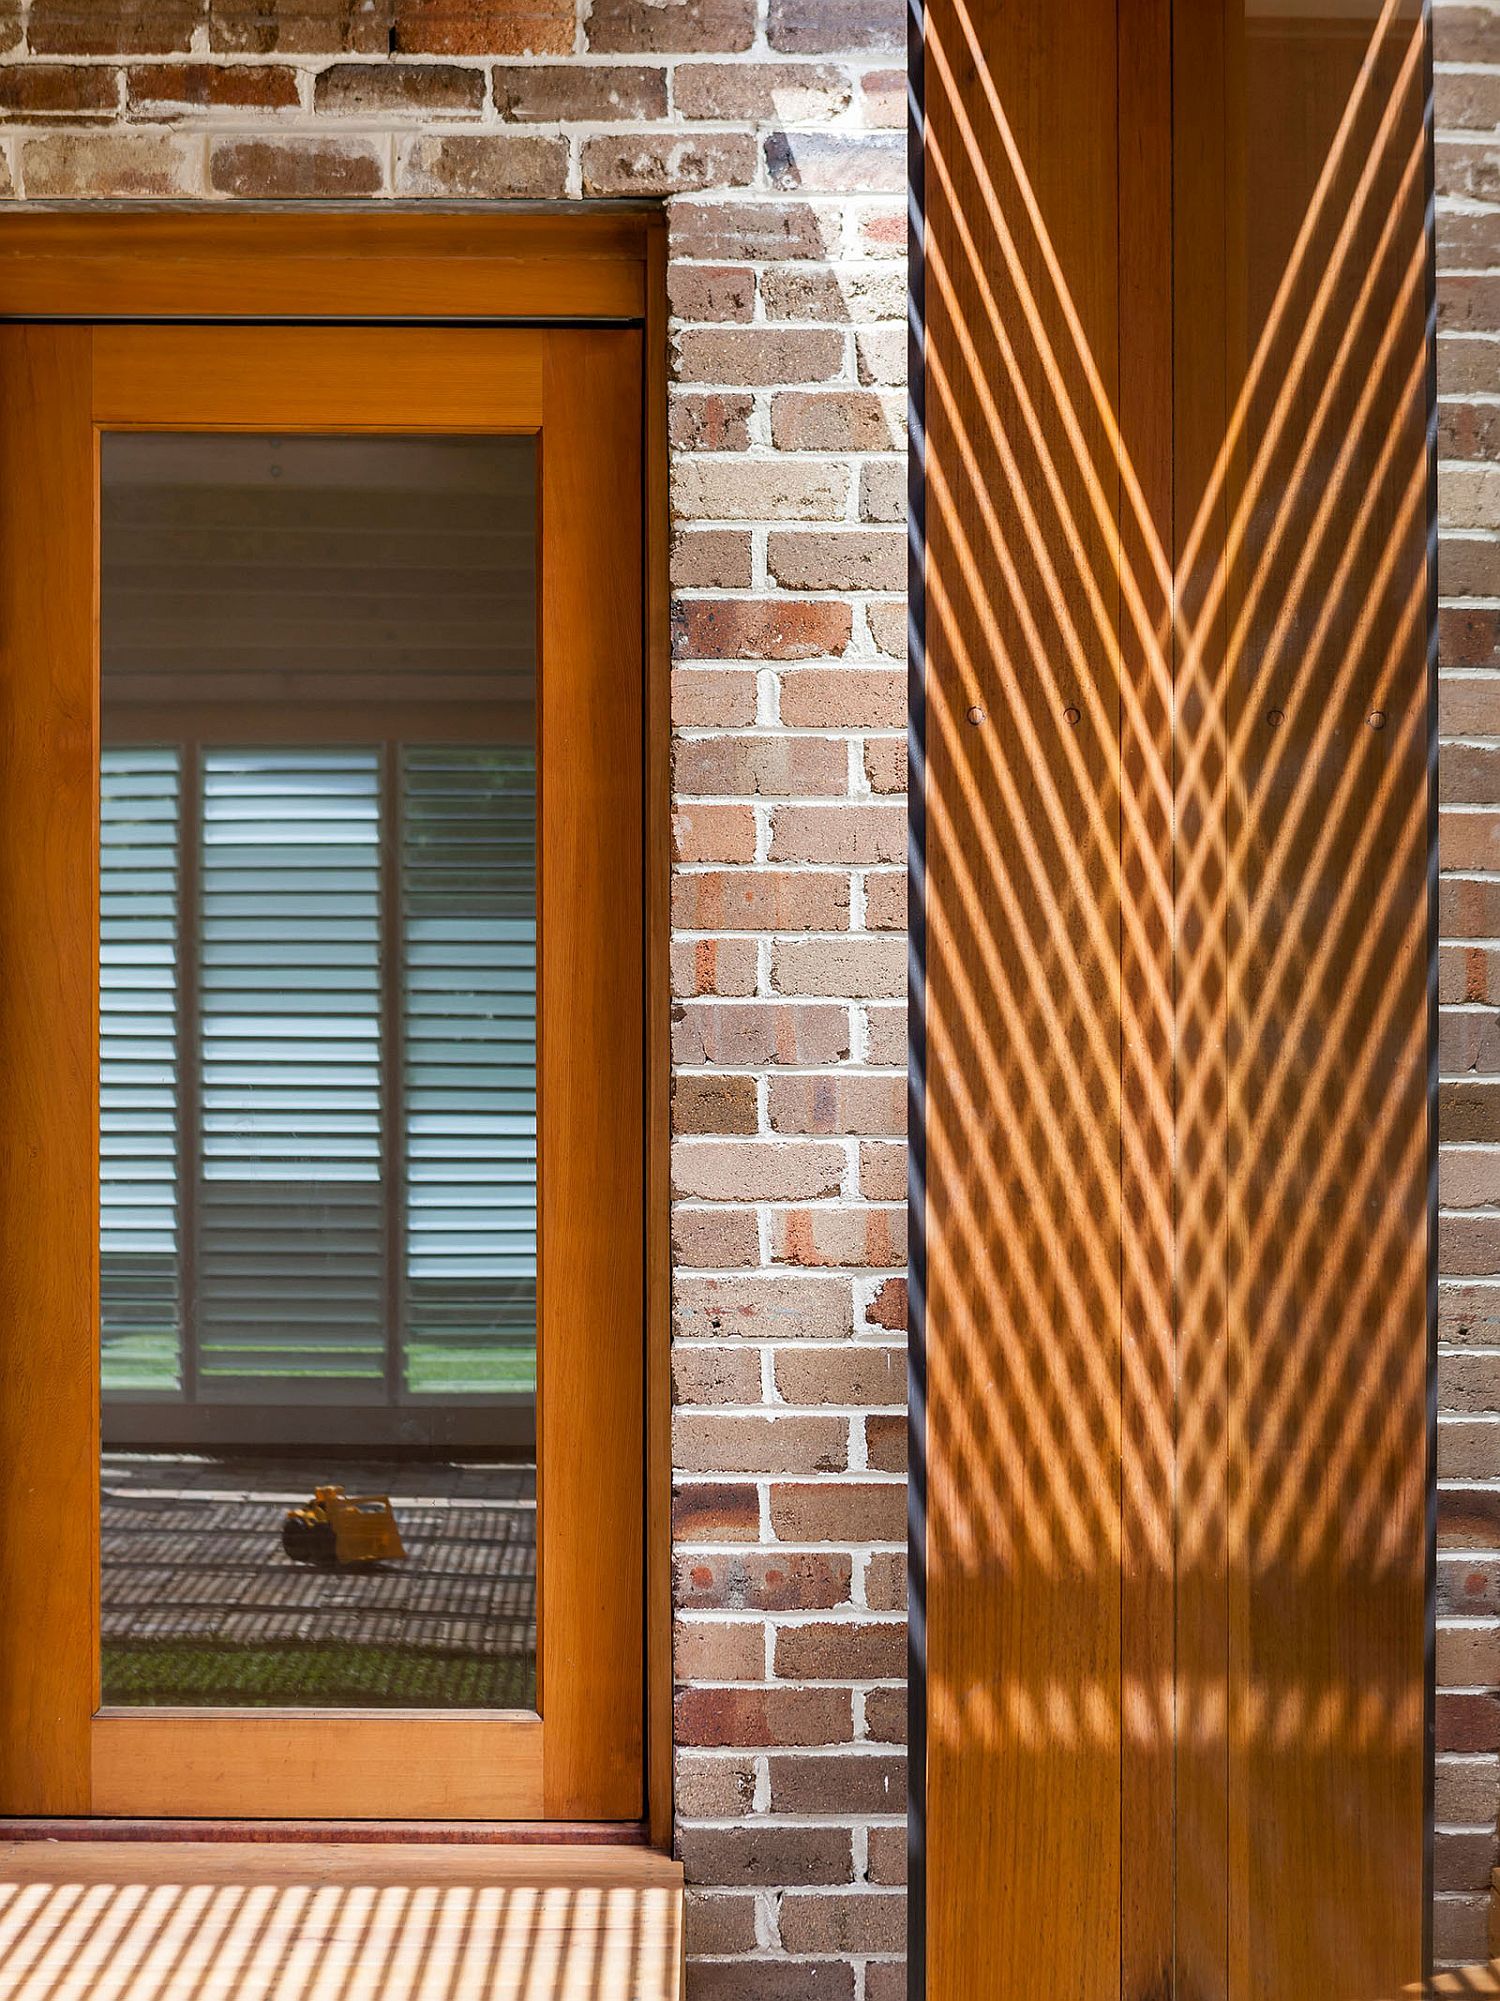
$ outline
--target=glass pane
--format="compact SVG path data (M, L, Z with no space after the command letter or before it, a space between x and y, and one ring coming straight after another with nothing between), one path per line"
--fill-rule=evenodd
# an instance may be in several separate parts
M102 1684L108 1704L532 1707L535 1703L536 1077L535 465L532 440L108 434L102 454L101 1084Z

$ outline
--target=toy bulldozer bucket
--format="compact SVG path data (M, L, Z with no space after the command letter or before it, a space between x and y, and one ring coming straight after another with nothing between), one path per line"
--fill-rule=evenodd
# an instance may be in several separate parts
M321 1566L348 1565L405 1560L406 1554L388 1495L347 1495L340 1485L317 1486L312 1502L287 1511L282 1528L283 1551L294 1561Z

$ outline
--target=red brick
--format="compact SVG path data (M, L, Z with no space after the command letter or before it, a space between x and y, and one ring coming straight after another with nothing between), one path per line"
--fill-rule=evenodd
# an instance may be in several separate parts
M322 113L386 117L476 114L483 104L484 78L480 71L451 64L374 62L337 64L320 72L315 79L315 108Z
M838 224L806 203L727 201L678 203L672 213L670 242L673 256L718 261L796 259L817 259L826 255L830 238L836 241Z
M769 1114L772 1131L793 1134L902 1134L906 1127L906 1078L892 1076L834 1075L773 1076L769 1089Z
M908 927L907 880L905 870L876 871L866 877L864 928L870 931L906 931Z
M772 1486L770 1497L771 1526L778 1540L794 1543L902 1542L906 1536L906 1486L893 1481L880 1482L848 1480L811 1483L785 1483ZM900 1424L904 1434L905 1419L891 1421Z
M748 64L690 63L677 66L673 80L674 106L680 117L752 123L775 119L794 122L835 116L850 105L852 87L849 71L834 64Z
M771 410L773 444L782 450L839 452L890 449L895 442L884 402L875 391L850 389L833 392L789 390L773 395Z
M905 1689L878 1688L867 1690L864 1701L866 1731L874 1742L905 1743L907 1735L907 1693Z
M734 1346L709 1347L704 1345L678 1343L672 1353L672 1394L674 1403L686 1406L741 1405L758 1402L761 1392L759 1354L753 1349ZM677 1231L682 1214L679 1210L673 1217L673 1254L676 1267L701 1261L679 1250ZM711 1223L734 1223L741 1220L741 1212L699 1211L690 1213ZM744 1218L753 1225L753 1215ZM746 1262L755 1262L753 1255Z
M493 96L497 112L503 119L519 122L620 121L664 118L667 113L666 72L653 65L601 65L570 62L558 64L529 64L497 67L491 71Z
M866 1141L859 1147L859 1188L864 1200L874 1202L901 1202L907 1200L907 1151L905 1145Z
M771 861L839 863L860 868L903 861L906 847L906 815L903 807L882 805L853 806L845 804L834 806L778 806L772 818Z
M785 1679L841 1680L893 1679L905 1676L907 1664L906 1630L904 1622L890 1621L865 1623L852 1619L810 1622L776 1629L774 1652L774 1673Z
M907 1559L905 1552L876 1552L868 1558L865 1574L865 1603L874 1611L906 1611L908 1600Z
M688 1882L730 1886L740 1884L781 1885L849 1882L852 1874L852 1836L847 1828L755 1825L738 1828L705 1828L686 1825L680 1829L680 1855ZM809 1993L803 1985L792 1991L800 1998ZM805 1979L807 1968L798 1967L796 1972Z
M763 144L771 186L787 192L803 189L819 192L867 193L900 192L906 183L906 139L904 134L819 132L777 130L767 136Z
M822 53L828 51L871 51L895 55L904 52L906 37L906 12L901 0L821 0L813 7L804 0L770 0L767 34L772 48L790 53Z
M755 0L593 0L586 27L591 50L614 53L732 53L749 49L755 32Z
M584 194L600 196L654 196L686 193L711 188L748 185L755 179L757 162L753 137L740 133L705 134L689 137L669 133L638 136L598 135L584 140L581 155Z
M903 1814L906 1807L906 1761L902 1756L885 1753L856 1752L817 1756L801 1751L786 1755L773 1755L768 1761L771 1789L770 1812L777 1813L813 1814L829 1811L833 1802L840 1813L867 1815Z
M852 611L848 604L830 600L811 602L774 597L762 599L685 600L673 607L673 641L676 657L700 659L759 659L789 662L844 654L852 636Z
M1439 659L1441 667L1478 668L1500 667L1500 611L1467 607L1460 609L1442 609L1438 621Z
M1433 52L1438 63L1500 64L1500 15L1488 7L1468 7L1444 5L1433 9L1432 24Z
M754 315L755 275L752 267L697 264L678 262L669 267L668 280L669 300L672 312L680 320L723 322L749 322Z
M26 26L30 50L37 55L161 54L187 51L195 28L206 14L203 0L32 0Z
M291 137L273 140L224 139L210 143L209 180L215 192L248 199L325 199L381 193L386 183L383 157L375 142L360 138Z
M1436 1697L1436 1740L1438 1751L1486 1752L1500 1749L1500 1695L1493 1691L1471 1694L1451 1693L1438 1690Z
M835 1004L750 1003L679 1005L673 1009L672 1048L676 1063L719 1063L752 1065L832 1063L848 1057L850 1041L848 1011Z
M674 1538L686 1541L755 1542L759 1533L759 1494L752 1483L695 1481L681 1485L673 1495L672 1524Z
M251 64L165 63L134 65L126 72L130 112L153 116L209 110L272 109L297 107L299 100L296 72L286 64Z
M864 1422L867 1462L872 1470L894 1473L905 1473L907 1469L908 1427L905 1417L870 1416Z
M753 410L753 396L738 392L709 392L705 394L674 394L669 409L669 434L672 445L679 451L742 451L750 449L749 419ZM737 581L746 588L752 580L748 563Z
M835 1145L781 1141L707 1140L675 1143L672 1150L673 1193L680 1197L739 1202L821 1199L837 1195L845 1166L843 1150Z
M758 702L756 678L752 672L709 671L699 670L674 670L672 679L671 713L678 727L745 727L756 721Z
M695 1955L744 1954L756 1947L755 1898L750 1894L718 1894L691 1890L684 1899L684 1926L690 1952ZM712 1770L722 1764L738 1772L742 1760L702 1760L679 1758L677 1765L677 1806L686 1817L739 1817L735 1811L728 1815L704 1814L693 1804L702 1794L700 1787L709 1783ZM697 1776L700 1767L704 1776L700 1782Z
M673 1467L685 1472L740 1473L777 1475L840 1472L847 1466L848 1421L834 1416L783 1415L777 1416L735 1415L679 1410L674 1413L672 1429Z
M674 1737L679 1744L698 1746L818 1746L852 1741L852 1697L844 1689L737 1688L688 1689L678 1692L674 1704Z
M808 1267L877 1268L904 1264L908 1253L905 1208L852 1206L838 1209L777 1210L771 1221L771 1256L778 1262Z
M1500 198L1500 149L1492 144L1467 140L1447 140L1439 138L1434 150L1436 192L1440 199L1445 196L1481 202L1494 202Z
M673 1632L673 1668L676 1681L758 1681L763 1678L765 1653L764 1627L758 1622L745 1621L677 1620Z
M574 47L577 0L504 0L395 0L394 54L480 55L569 53Z
M819 796L838 797L847 793L849 762L846 744L824 737L776 735L679 739L674 748L673 768L674 790L679 797L696 795L745 796L772 798Z
M866 607L866 615L872 638L879 651L894 659L905 659L907 655L908 626L907 609L904 602L893 602L882 604L871 604Z
M899 1348L862 1344L850 1346L781 1349L776 1351L774 1367L777 1392L788 1405L904 1405L907 1385L905 1353Z
M1434 120L1438 129L1465 129L1489 131L1500 125L1500 74L1469 71L1457 73L1439 71L1434 78Z
M739 1961L688 1961L686 1984L686 2001L853 2001L855 1976L853 1963L762 1958Z
M674 1562L674 1602L687 1611L726 1610L776 1612L826 1610L849 1604L853 1560L846 1555L817 1552L796 1554L774 1552L734 1553L697 1553L679 1556Z
M868 1879L876 1885L901 1885L906 1882L907 1840L905 1827L875 1827L870 1830L868 1841Z
M864 748L864 765L867 781L874 792L882 794L905 794L908 782L908 747L906 739L902 738L877 738L867 741Z
M21 121L34 118L64 119L117 113L120 91L120 71L100 65L85 66L61 63L31 63L0 66L0 119Z
M866 1309L864 1317L867 1324L878 1326L892 1331L905 1331L908 1325L908 1304L907 1279L899 1277L883 1279Z
M785 932L847 930L849 922L849 877L837 871L803 871L731 869L675 874L671 885L672 922L680 929Z
M907 1966L904 1959L868 1960L865 1968L864 2001L909 2001Z
M753 580L753 547L750 531L741 529L680 530L673 535L671 549L671 582L679 589L705 588L727 590L748 588Z
M737 386L826 381L840 375L845 365L845 337L835 329L731 328L716 329L689 328L676 337L677 369L679 379Z
M866 1058L871 1064L894 1067L905 1065L908 1057L906 1009L903 1005L890 1006L873 1006L865 1009L866 1029Z
M350 54L383 55L389 51L394 0L208 0L209 46L214 53Z
M772 986L777 993L807 997L890 998L904 994L906 986L906 945L902 939L869 936L844 939L778 940L772 950Z
M396 184L398 193L462 198L561 197L566 191L568 151L565 139L505 133L467 134L417 135L403 143L397 164Z
M782 676L780 703L780 721L797 728L890 729L906 722L907 685L905 673L882 668L842 667L834 669L806 669Z
M673 814L673 859L684 863L749 863L755 860L757 835L754 811L750 806L706 804L678 805Z
M675 1803L677 1812L685 1818L740 1818L753 1810L756 1776L756 1762L750 1757L699 1756L684 1755L676 1763ZM691 1900L689 1916L694 1950L701 1951L713 1949L704 1945L702 1927L713 1923L713 1914L705 1905L736 1905L750 1913L747 1943L754 1946L753 1906L747 1898L705 1898L699 1895ZM730 1918L731 1937L743 1938L746 1933ZM736 1943L727 1949L742 1950L744 1946Z
M847 1282L826 1278L806 1278L777 1274L754 1278L690 1279L677 1284L673 1293L674 1331L679 1339L739 1337L752 1340L847 1340L852 1328L852 1303Z
M702 939L673 941L670 949L672 993L678 997L754 995L757 987L757 947L754 939Z

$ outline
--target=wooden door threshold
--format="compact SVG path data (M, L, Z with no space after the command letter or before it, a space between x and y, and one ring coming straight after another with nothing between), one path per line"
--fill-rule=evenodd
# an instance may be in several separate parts
M113 1842L32 1840L0 1841L0 2001L27 1989L92 2001L128 1990L132 2001L221 2001L252 1992L258 2001L406 2001L418 1991L460 2001L525 1994L527 2001L682 2000L682 1872L680 1864L640 1845L215 1841Z
M75 1842L213 1842L348 1844L435 1844L641 1847L648 1841L643 1822L359 1820L343 1821L296 1819L164 1819L101 1817L0 1817L0 1843L35 1840Z

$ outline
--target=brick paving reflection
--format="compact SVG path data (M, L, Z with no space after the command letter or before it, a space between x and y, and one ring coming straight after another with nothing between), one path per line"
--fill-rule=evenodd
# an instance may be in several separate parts
M433 1700L419 1664L441 1656L506 1669L490 1679L514 1692L518 1672L529 1685L534 1671L536 1600L535 1467L364 1462L327 1467L311 1461L105 1453L101 1489L101 1616L106 1701L144 1698L111 1688L120 1660L153 1657L194 1660L217 1653L219 1682L234 1682L234 1660L248 1649L277 1650L285 1685L270 1691L220 1693L217 1700L317 1700L316 1688L298 1688L297 1662L315 1649L367 1650L359 1671L382 1685L376 1699ZM334 1478L350 1492L389 1492L408 1556L404 1563L337 1570L310 1569L286 1559L279 1538L285 1509L309 1498L316 1482ZM487 1686L481 1666L465 1686Z

